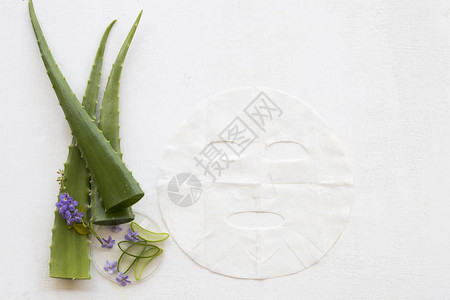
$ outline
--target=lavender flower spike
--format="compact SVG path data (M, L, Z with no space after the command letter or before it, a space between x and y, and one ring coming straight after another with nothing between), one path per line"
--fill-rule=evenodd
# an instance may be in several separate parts
M63 219L65 219L67 223L70 227L73 223L82 223L81 218L85 215L81 212L77 212L79 211L75 208L78 204L78 202L71 197L70 197L68 193L62 193L59 197L60 201L59 201L55 204L58 209L59 212Z
M110 274L112 274L116 272L117 270L117 261L109 262L107 259L106 264L107 265L103 268Z
M133 242L141 241L140 240L137 236L139 233L137 231L135 232L131 229L129 228L127 232L128 233L124 235L125 240Z
M123 276L125 275L121 272L118 273L118 278L117 276L116 281L120 283L122 287L123 286L126 286L127 283L131 283L131 281L127 280L129 276Z
M113 241L111 236L109 236L107 241L105 238L102 238L102 246L100 247L109 249L113 248L114 244L115 244L115 240L114 239Z

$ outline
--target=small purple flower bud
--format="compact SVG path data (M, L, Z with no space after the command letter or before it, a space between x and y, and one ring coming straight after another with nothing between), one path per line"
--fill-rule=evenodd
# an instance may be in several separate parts
M124 237L125 239L125 240L133 242L141 241L140 240L137 236L139 233L137 231L135 232L131 229L129 228L127 231L127 235L126 233Z
M117 261L109 262L107 259L106 264L107 265L103 268L110 274L112 274L116 272L117 270Z
M117 276L116 281L120 283L122 287L123 286L127 286L125 285L131 283L131 281L127 280L129 276L125 276L122 272L119 272L118 274L118 278Z
M101 247L103 248L112 249L115 243L115 241L114 239L113 241L111 236L109 236L107 241L105 238L102 238L102 245Z

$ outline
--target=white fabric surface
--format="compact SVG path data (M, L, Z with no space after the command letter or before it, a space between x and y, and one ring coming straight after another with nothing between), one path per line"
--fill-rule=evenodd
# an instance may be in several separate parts
M448 299L450 292L450 217L449 153L450 121L450 4L444 0L304 1L291 0L205 1L35 0L35 8L55 57L76 94L82 96L93 58L103 30L112 19L118 18L106 51L104 74L108 73L116 53L138 12L145 10L125 64L121 84L121 131L124 159L146 192L146 196L137 206L162 223L155 193L156 174L164 149L177 124L188 115L199 101L219 91L241 86L269 86L297 96L315 108L341 139L355 182L353 208L347 228L334 248L319 262L305 271L290 276L266 280L240 280L218 275L200 267L182 253L173 241L168 241L165 261L153 278L141 285L124 289L104 279L94 269L91 281L63 281L48 278L48 262L54 203L57 191L56 173L66 159L70 133L43 67L29 21L26 1L0 1L0 92L2 105L0 123L0 194L3 226L0 253L0 299L11 299L230 299Z

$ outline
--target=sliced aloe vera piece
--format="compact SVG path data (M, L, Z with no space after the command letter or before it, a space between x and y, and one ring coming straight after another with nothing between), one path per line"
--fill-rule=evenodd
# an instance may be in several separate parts
M132 244L127 248L124 251L121 246L122 245L128 241L123 241L118 244L119 248L123 251L122 255L120 255L119 260L117 263L117 269L118 271L123 273L124 274L128 272L140 256L147 248L147 243L145 242L128 242Z
M132 230L139 233L138 237L146 241L151 242L160 242L165 240L169 237L169 233L156 233L145 229L138 224L132 221L131 226Z
M135 263L136 262L138 258L136 257L127 255L125 252L123 252L120 257L118 261L118 271L124 273L122 274L126 274Z
M125 253L130 256L147 258L153 256L157 254L160 248L154 245L147 244L144 240L144 242L136 242L122 241L118 243L118 247ZM147 253L144 256L143 252Z
M163 253L163 249L159 249L156 255L147 258L143 257L149 253L146 252L152 251L149 249L142 253L141 257L137 258L134 271L135 277L136 280L140 280L142 277L144 271L147 266L153 259L157 257L161 254Z

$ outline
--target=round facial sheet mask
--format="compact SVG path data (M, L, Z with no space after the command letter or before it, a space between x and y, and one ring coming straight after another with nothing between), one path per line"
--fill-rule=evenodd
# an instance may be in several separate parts
M307 105L291 96L269 89L247 88L222 93L201 104L192 115L176 132L167 147L158 176L157 186L161 212L169 231L180 248L200 265L216 273L239 278L266 278L287 275L300 271L317 262L336 242L343 231L349 215L352 193L352 178L346 163L344 154L335 136L320 117Z

